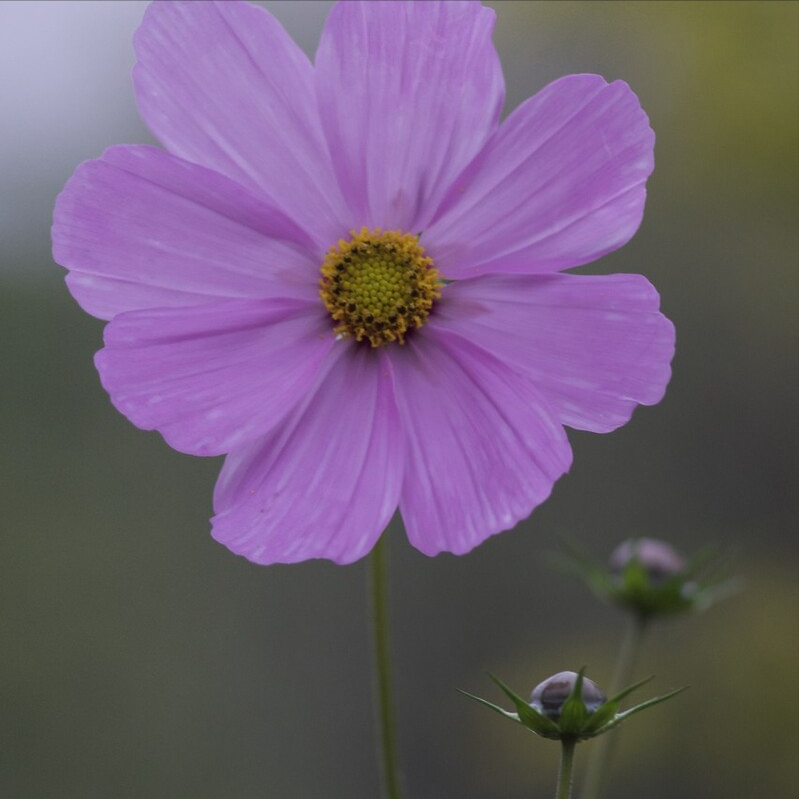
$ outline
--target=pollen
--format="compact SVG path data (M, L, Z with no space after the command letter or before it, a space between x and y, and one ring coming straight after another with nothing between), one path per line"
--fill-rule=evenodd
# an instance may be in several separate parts
M436 300L440 298L441 279L415 234L364 228L357 233L351 230L351 240L341 240L328 251L321 268L320 295L336 326L333 331L345 337L353 337L358 342L367 341L375 348L394 342L404 345L407 332L424 325Z

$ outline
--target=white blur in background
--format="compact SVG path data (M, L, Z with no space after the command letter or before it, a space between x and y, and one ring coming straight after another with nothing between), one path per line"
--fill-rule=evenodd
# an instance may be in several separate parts
M48 226L54 199L79 162L99 156L107 146L120 143L157 143L137 115L131 72L135 60L132 38L148 4L145 0L3 0L0 4L0 250L0 268L5 275L12 271L14 278L43 278L52 264L49 258L50 242L39 233ZM313 54L329 2L283 2L262 3L275 12L301 47Z

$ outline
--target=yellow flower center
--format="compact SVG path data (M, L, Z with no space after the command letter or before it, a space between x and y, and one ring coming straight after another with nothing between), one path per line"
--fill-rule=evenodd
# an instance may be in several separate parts
M415 235L394 231L370 230L364 227L359 233L352 232L350 241L341 240L329 250L321 267L320 296L336 324L335 332L343 336L353 336L358 342L367 338L373 348L392 342L404 344L407 331L424 326L435 301L440 298L440 276Z

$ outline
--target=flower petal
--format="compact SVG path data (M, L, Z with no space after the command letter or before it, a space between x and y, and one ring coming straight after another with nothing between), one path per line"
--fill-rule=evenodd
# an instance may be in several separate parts
M403 470L402 435L383 354L344 341L338 345L342 353L308 402L268 436L228 455L215 492L213 536L234 551L259 564L296 562L312 558L326 558L339 563L349 563L365 556L387 525L397 506Z
M565 425L595 432L610 432L628 421L638 404L651 405L660 401L671 376L670 362L674 353L675 336L673 324L659 312L659 294L642 275L622 274L591 276L566 274L545 276L493 275L451 284L437 308L436 324L455 331L506 360L532 380Z
M142 429L157 429L174 449L197 455L224 454L267 432L293 409L309 389L334 341L325 314L293 300L228 300L208 305L136 311L118 316L105 327L105 348L98 353L95 361L103 383L117 409Z
M429 0L422 2L338 2L330 12L315 60L320 112L339 180L358 225L417 232L426 226L450 183L474 156L495 129L504 98L504 80L491 37L495 13L476 2Z
M541 273L558 271L590 262L628 242L639 226L643 212L646 180L653 170L654 135L638 100L626 84L620 81L609 84L597 75L573 75L555 81L520 106L501 126L482 152L452 187L439 217L426 233L426 246L447 277L462 278L489 272Z
M311 256L312 245L299 228L279 211L222 176L148 146L121 146L108 149L100 159L85 162L78 168L57 199L52 232L54 259L72 272L67 281L74 296L86 311L107 320L119 313L142 308L202 304L218 297L290 297L316 301L318 268Z
M305 55L268 11L243 1L197 2L193 0L173 0L150 4L134 40L138 61L133 73L140 113L152 131L172 153L222 173L277 205L313 236L323 250L346 230L337 220L344 207L333 173L318 117L313 82L313 68Z
M548 497L554 483L571 465L571 451L562 426L534 385L492 355L451 332L437 329L430 323L403 347L391 351L398 407L407 438L406 471L399 505L411 543L428 556L442 551L463 554L493 534L511 528Z

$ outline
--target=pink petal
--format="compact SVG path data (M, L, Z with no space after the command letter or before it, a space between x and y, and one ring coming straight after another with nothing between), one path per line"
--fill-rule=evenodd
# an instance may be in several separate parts
M214 537L235 552L261 564L323 558L346 564L366 555L387 525L397 506L403 470L402 439L388 371L379 353L344 341L338 345L342 353L312 397L286 421L267 436L228 456L215 491Z
M449 331L437 329L430 323L404 347L391 350L397 403L407 439L406 472L399 504L410 542L427 555L446 551L461 555L494 534L512 527L548 497L556 479L570 468L571 452L565 433L552 410L531 382L492 355Z
M627 422L638 404L651 405L660 401L671 376L670 362L674 353L675 336L673 324L659 312L659 293L640 275L616 274L605 276L561 275L544 276L494 275L451 284L437 309L435 324L455 331L485 348L523 372L537 386L564 425L595 432L609 432Z
M108 149L100 159L83 163L58 197L52 231L54 260L71 271L68 281L71 292L86 311L108 320L119 313L142 308L201 304L220 297L294 297L316 303L318 270L309 239L285 215L219 174L187 162L151 147L123 146Z
M119 315L105 327L105 348L96 355L96 366L116 408L142 429L157 429L173 448L196 455L214 455L228 452L266 433L292 411L315 381L321 365L335 341L324 313L292 300L230 300L199 306L145 310Z
M319 107L337 174L357 224L417 232L425 228L449 185L495 130L504 97L504 80L491 38L495 13L477 3L428 0L424 2L342 2L335 5L329 15L316 58Z
M594 260L626 243L638 229L643 213L646 179L652 173L654 136L638 100L626 84L620 81L609 84L597 75L573 75L555 81L520 106L503 124L476 160L453 185L438 220L426 231L426 243L438 266L448 278L464 278L492 272L545 273L574 267Z
M221 172L281 208L314 237L322 251L347 231L338 221L344 209L318 119L311 63L280 25L265 9L237 0L198 3L193 0L172 0L150 4L134 40L138 61L133 74L141 116L168 150L186 159Z

